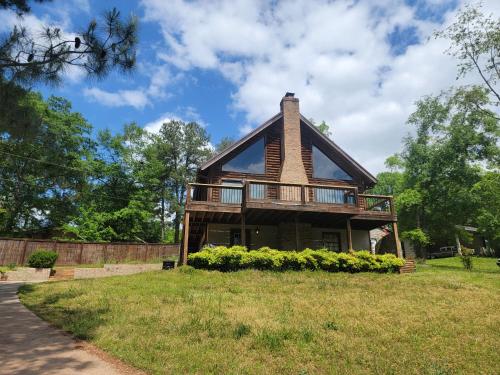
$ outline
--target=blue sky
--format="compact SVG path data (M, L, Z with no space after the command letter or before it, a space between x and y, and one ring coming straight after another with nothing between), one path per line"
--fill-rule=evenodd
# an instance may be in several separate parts
M456 62L442 52L447 48L446 41L429 38L433 31L452 21L455 11L464 4L456 0L369 0L328 2L320 0L260 1L246 0L192 1L173 0L113 1L82 0L68 1L55 0L49 4L33 4L33 14L20 21L12 12L0 11L0 34L21 22L30 25L33 29L47 23L60 26L65 33L76 33L92 18L115 6L126 16L133 13L139 18L138 68L130 75L112 74L101 81L90 81L77 71L68 72L64 84L58 87L35 87L45 95L56 95L68 98L73 104L74 110L82 113L96 130L107 128L119 133L124 124L134 121L154 132L164 120L174 118L199 122L205 126L215 144L223 135L237 138L279 111L279 101L286 91L296 92L304 115L317 121L325 120L332 128L332 138L373 173L381 172L386 157L401 149L401 140L410 130L405 123L418 97L438 92L456 83ZM500 1L483 1L485 10L500 14Z

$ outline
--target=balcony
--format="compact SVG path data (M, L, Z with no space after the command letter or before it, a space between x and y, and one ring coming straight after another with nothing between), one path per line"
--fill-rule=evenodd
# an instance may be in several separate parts
M251 210L278 210L282 212L291 211L299 212L344 214L357 219L367 219L395 221L396 217L392 196L363 194L359 194L357 187L349 186L337 186L314 184L293 184L277 182L254 180L246 180L241 183L225 184L213 184L191 183L187 185L187 193L186 210L193 212L203 212L240 213Z

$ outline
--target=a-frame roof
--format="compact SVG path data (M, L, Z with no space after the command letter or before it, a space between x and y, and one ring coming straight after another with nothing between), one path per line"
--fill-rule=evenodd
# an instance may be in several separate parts
M321 138L328 146L343 157L353 168L353 169L358 171L361 176L365 177L368 182L372 184L377 183L377 179L328 137L322 133L305 117L301 113L300 117L301 121L317 136ZM200 168L202 171L205 170L223 158L242 145L262 132L267 128L283 117L282 113L280 112L265 122L242 138L227 148L204 163Z

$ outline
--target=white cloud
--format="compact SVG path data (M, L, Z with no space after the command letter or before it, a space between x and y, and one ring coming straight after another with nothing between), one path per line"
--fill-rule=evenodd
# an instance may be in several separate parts
M84 89L84 95L93 101L99 103L103 105L112 107L131 106L137 109L143 109L149 102L147 95L143 91L139 90L120 90L116 92L111 92L105 91L95 87L91 88Z
M176 112L171 112L165 113L155 120L145 124L144 129L150 132L154 133L158 133L161 127L164 123L168 123L169 121L174 120L186 122L196 122L203 127L209 126L202 118L194 107L189 106L185 107L178 108Z
M247 121L239 127L244 133L279 111L279 99L287 91L295 92L300 99L302 113L319 121L324 120L332 126L335 141L375 174L382 169L386 157L400 150L402 137L410 130L404 123L414 108L414 102L424 95L436 93L456 83L456 61L443 53L448 44L442 40L428 39L433 30L443 25L420 18L415 9L401 0L341 0L333 2L318 0L302 0L274 2L248 0L182 1L143 0L146 21L158 23L167 46L157 54L159 58L184 70L196 68L217 70L237 87L232 97L233 107L246 113ZM418 44L409 47L399 57L392 54L388 36L397 26L401 28L414 27L419 39ZM430 0L426 3L418 2L427 12L436 11L454 2ZM498 1L483 1L485 10L500 13ZM454 11L444 14L445 23L451 21Z

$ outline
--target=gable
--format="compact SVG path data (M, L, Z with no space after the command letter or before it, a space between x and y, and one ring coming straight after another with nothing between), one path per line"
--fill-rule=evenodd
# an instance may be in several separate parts
M280 149L279 142L280 134L269 135L281 131L283 114L279 113L270 119L223 151L210 159L199 168L204 175L212 166L219 165L214 173L222 175L234 173L245 174L257 174L272 180L279 179L280 160ZM377 182L376 178L372 175L330 139L324 135L308 120L300 114L302 160L310 183L323 183L329 180L351 183L364 187L371 187ZM326 173L331 173L330 178L325 174L314 172L314 163L313 146L321 151L321 160L330 166ZM264 173L258 173L262 168L261 160L249 151L260 139L264 139L265 148L264 155Z
M302 158L310 181L316 183L321 183L324 177L318 177L314 170L313 147L318 148L332 163L338 167L336 174L338 178L332 178L330 179L341 181L351 181L345 177L347 176L351 177L351 180L361 186L370 187L376 184L376 178L372 175L343 150L334 142L319 131L311 122L301 115ZM329 165L332 167L331 173L334 173L333 165Z

